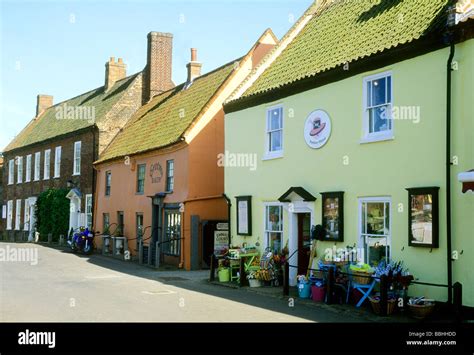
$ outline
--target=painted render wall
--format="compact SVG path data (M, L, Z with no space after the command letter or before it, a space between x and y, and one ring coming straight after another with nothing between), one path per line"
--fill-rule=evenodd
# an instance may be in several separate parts
M292 186L301 186L317 197L313 224L321 223L321 191L344 191L344 242L336 244L338 249L358 242L358 197L390 196L392 200L391 211L392 222L391 239L392 259L404 261L416 278L424 282L447 284L446 254L445 145L446 99L446 66L449 48L437 51L285 98L279 101L228 114L225 119L226 149L233 153L257 153L258 168L254 171L244 168L226 168L225 173L225 192L232 200L232 244L259 243L264 248L264 202L274 202ZM464 304L474 306L473 258L474 248L474 194L461 194L461 184L457 180L457 173L474 168L474 39L457 45L455 59L459 69L453 72L452 154L458 158L458 165L452 165L453 250L464 251L453 264L454 280L463 283ZM421 106L421 119L418 124L405 120L394 121L394 140L364 144L359 143L363 133L363 78L371 74L392 70L393 93L393 105ZM439 186L440 241L438 249L408 247L408 187L420 187ZM265 143L266 108L282 103L284 109L283 158L262 161ZM303 134L304 123L308 115L316 109L323 109L331 116L332 136L323 148L315 150L306 145ZM248 237L236 236L236 220L235 195L252 195L253 236ZM447 290L432 287L410 286L410 293L423 295L443 301L447 300ZM284 227L283 246L289 238L288 219L288 206L285 206L283 219ZM318 255L323 256L324 249L333 247L334 242L318 242ZM398 212L399 203L404 205L403 212ZM348 158L348 165L344 165L344 158Z

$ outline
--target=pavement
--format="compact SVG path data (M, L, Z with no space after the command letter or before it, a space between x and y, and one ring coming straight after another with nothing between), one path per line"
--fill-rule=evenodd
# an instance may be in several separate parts
M291 295L285 298L277 288L237 288L225 287L208 281L209 271L158 270L96 254L89 256L71 253L67 250L37 244L0 242L0 322L7 322L357 322L394 321L391 317L377 317L366 309L356 310L353 306L327 305L299 299ZM26 262L5 258L6 253L11 251L37 253L38 260Z

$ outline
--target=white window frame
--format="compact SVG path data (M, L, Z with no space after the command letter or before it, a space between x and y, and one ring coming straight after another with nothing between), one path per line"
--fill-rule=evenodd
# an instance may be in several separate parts
M15 163L14 159L10 159L9 161L8 178L8 185L10 185L14 184L14 179L15 167Z
M7 217L7 205L2 205L2 219L6 219Z
M283 203L279 202L265 202L264 205L264 210L263 219L264 217L263 225L263 229L264 241L265 249L269 247L270 246L268 233L280 233L281 235L281 244L280 251L283 249L284 245L284 212ZM273 231L267 230L267 208L270 207L279 207L281 211L281 231Z
M43 178L44 180L48 180L50 177L50 167L51 153L51 149L46 149L44 152L44 171Z
M388 258L391 259L392 249L392 222L393 218L392 207L392 201L391 197L387 196L382 196L378 197L360 197L358 200L358 238L359 248L363 249L364 262L368 262L367 257L368 259L366 244L366 238L371 236L369 234L363 233L362 216L362 207L364 203L388 203L389 207L389 223L388 228L389 232L386 237L382 237L379 235L372 235L372 238L387 239L386 244L389 248ZM385 224L385 217L384 219L384 226Z
M41 156L41 152L36 152L35 155L34 175L34 181L38 181L40 180Z
M23 181L23 156L18 156L17 158L16 156L17 172L17 184L21 184Z
M30 210L29 199L25 199L24 201L25 201L24 220L24 231L29 231L30 229L30 225L29 227L30 221Z
M57 146L55 149L54 172L54 178L59 178L60 176L61 160L62 148L61 146Z
M86 194L85 197L85 207L86 223L85 223L89 230L92 228L93 220L93 203L92 194ZM88 220L90 215L90 226ZM89 209L90 207L90 212L88 211Z
M278 104L270 107L267 107L266 111L265 120L265 146L264 155L262 160L268 160L275 159L283 157L284 145L284 109L282 104ZM270 125L269 112L273 111L281 108L281 128L277 131L281 131L281 150L271 151L270 148L270 133L277 130L270 131Z
M7 203L7 224L6 229L8 230L12 230L13 220L13 200L9 200Z
M23 200L19 199L17 200L16 200L15 219L15 230L20 230L21 224L21 211L22 201Z
M369 107L367 104L368 97L367 94L367 88L368 84L375 80L389 77L391 78L390 83L391 100L387 103L379 106L383 106L388 105L387 115L387 119L391 119L391 114L394 100L393 99L394 95L393 90L393 74L391 70L383 72L368 76L363 78L363 137L359 143L367 143L383 141L390 140L394 140L394 119L391 120L391 129L386 131L378 132L374 132L370 133L369 125L370 123L370 108L373 108L377 106L373 106ZM386 95L387 97L387 90Z
M73 174L71 174L75 176L81 174L81 157L82 145L81 141L78 141L74 143L74 149L73 156L74 154L73 165ZM79 148L79 156L77 156L77 145Z
M30 182L31 180L31 167L32 155L30 154L29 153L26 157L26 163L25 182Z

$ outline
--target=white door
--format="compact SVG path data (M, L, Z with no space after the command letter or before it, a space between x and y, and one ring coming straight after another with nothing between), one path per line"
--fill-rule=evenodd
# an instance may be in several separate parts
M79 226L79 216L81 211L80 207L81 203L80 199L76 196L75 196L71 198L70 203L70 214L69 231L71 228L75 230L80 227Z

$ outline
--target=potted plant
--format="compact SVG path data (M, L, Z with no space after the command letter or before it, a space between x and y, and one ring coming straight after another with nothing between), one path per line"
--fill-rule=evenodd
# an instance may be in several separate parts
M230 267L229 269L230 263L228 259L224 259L220 261L218 271L218 277L220 282L229 282L230 280Z
M247 274L247 278L249 282L250 287L261 287L261 283L259 279L257 278L258 276L256 271L251 271Z

